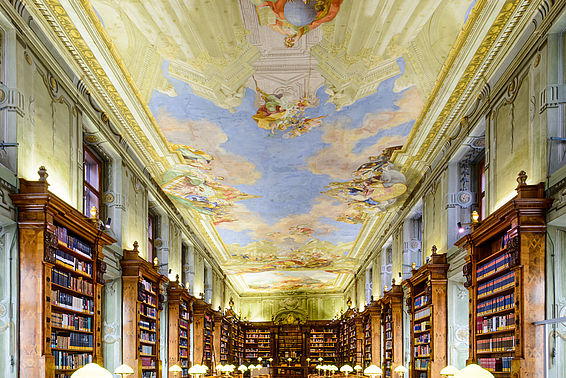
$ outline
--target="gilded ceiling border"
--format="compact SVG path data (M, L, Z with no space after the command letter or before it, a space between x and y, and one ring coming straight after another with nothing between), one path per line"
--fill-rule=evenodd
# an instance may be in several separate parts
M140 142L135 144L141 148L143 154L149 157L149 161L157 162L165 169L170 165L165 158L159 155L139 125L134 116L88 45L69 16L64 6L57 0L33 0L34 4L54 30L67 50L88 76L88 69L106 92L116 108ZM169 152L180 157L178 153L172 151L149 109L142 99L139 91L134 83L132 78L101 25L97 17L93 20L92 12L96 17L88 0L81 0L81 7L89 17L106 45L137 100L143 108L145 114L148 118ZM53 21L53 17L65 33L68 41L64 40L62 35L55 30L56 26ZM46 5L50 13L46 12Z
M507 0L503 5L499 13L465 70L442 110L434 122L433 126L415 154L409 157L403 166L402 171L407 172L415 161L422 160L425 154L429 149L447 119L479 68L517 7L522 2L528 5L532 0ZM402 149L394 152L394 156L407 152L409 146L414 140L427 115L440 92L450 71L479 15L487 3L487 0L481 0L476 5L458 38L446 61L428 98L423 109Z

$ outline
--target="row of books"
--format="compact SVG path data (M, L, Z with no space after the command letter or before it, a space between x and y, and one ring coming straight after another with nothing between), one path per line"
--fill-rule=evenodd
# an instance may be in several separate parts
M67 293L57 290L52 289L51 292L52 303L55 305L66 308L76 311L89 313L93 315L94 309L94 302L92 299L77 297Z
M141 282L141 284L145 291L150 292L148 293L154 294L156 293L155 286L152 282L145 280L147 279L142 279Z
M425 333L421 334L417 337L415 339L415 343L429 343L430 341L430 333Z
M488 295L508 288L513 286L515 277L515 272L510 272L501 276L482 284L478 286L477 292L478 296Z
M143 354L152 355L153 353L153 346L149 345L141 345L141 353Z
M476 307L477 316L481 316L486 315L491 313L508 309L513 308L514 296L513 292L510 294L488 300L483 302L479 302Z
M310 343L310 347L317 348L321 348L330 347L334 348L335 347L335 343L330 344L318 343Z
M186 357L184 358L188 357L188 350L185 348L180 348L179 353L180 357Z
M91 350L93 346L93 335L89 334L77 333L73 332L61 334L60 332L56 331L52 331L51 336L51 347L54 348L74 350Z
M144 356L140 357L142 365L142 367L155 367L156 365L155 359L152 357L142 357Z
M428 356L430 353L430 346L429 344L425 344L423 345L419 345L414 347L414 356L417 357L424 356Z
M156 333L152 332L148 332L144 330L140 330L140 340L152 342L155 342L156 340Z
M478 266L476 271L478 280L489 275L502 270L506 269L509 265L510 257L510 253L504 253L496 258Z
M142 374L142 378L157 378L157 373L154 371L143 371Z
M179 332L179 336L182 338L188 338L188 331L183 329L180 329Z
M415 297L414 306L416 308L420 307L424 305L428 302L428 296L424 295L423 295L416 298Z
M52 282L55 284L66 287L73 290L78 291L86 295L93 295L93 284L90 282L83 279L83 277L73 277L70 273L66 273L53 268L52 273Z
M149 317L156 318L157 314L157 309L149 306L143 303L141 303L140 306L140 313L144 315Z
M80 331L91 332L92 330L92 317L85 317L74 314L70 314L58 313L53 312L51 316L51 322L52 326Z
M392 332L393 331L389 330L385 332L384 335L385 339L391 339L392 337Z
M189 324L186 320L182 319L181 319L179 324L181 324L179 325L188 329L189 328Z
M428 367L430 360L426 358L422 359L416 359L414 362L415 368L418 369L428 369Z
M181 309L180 312L180 317L185 320L188 321L190 320L190 313L188 311Z
M185 339L180 339L179 341L179 345L182 346L188 346L188 341L185 337Z
M55 364L55 369L77 369L89 363L93 363L92 354L86 353L72 353L60 351L53 351L53 353Z
M90 245L77 238L73 236L68 234L68 230L65 227L57 226L55 232L58 240L68 248L76 252L82 253L92 259L92 249Z
M430 316L431 312L431 309L429 308L424 308L420 310L415 312L414 319L417 320Z
M139 326L142 327L149 329L154 331L156 328L156 323L152 321L139 320Z
M392 357L392 350L386 350L384 354L384 358L387 360L391 359ZM390 346L389 349L391 348Z
M71 269L85 274L89 276L92 276L93 271L92 267L92 263L85 261L79 259L75 257L68 253L61 250L55 250L55 258L57 263L67 267Z
M515 345L515 336L513 335L511 336L498 337L487 339L483 339L477 340L477 352L499 352L514 351Z
M430 329L431 325L430 321L424 321L422 322L416 323L414 326L414 331L417 332L428 330Z
M391 349L392 347L392 340L389 340L385 342L385 348L387 349Z
M156 296L146 292L139 293L140 295L140 299L143 299L143 302L155 306L157 306L157 300Z
M476 320L476 333L484 333L497 331L509 329L513 328L515 324L515 314L513 313L504 315L491 317L490 318L479 316Z
M498 358L478 358L478 362L481 367L489 371L494 372L511 372L511 362L514 357L500 357Z

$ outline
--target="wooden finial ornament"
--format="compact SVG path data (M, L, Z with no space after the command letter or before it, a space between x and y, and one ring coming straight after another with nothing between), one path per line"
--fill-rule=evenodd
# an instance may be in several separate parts
M47 171L45 167L46 166L40 166L38 172L37 172L39 176L39 181L42 182L47 183L47 180L46 182L48 175Z
M433 245L431 249L433 255L435 255L437 253L437 249L436 245Z
M176 274L176 282L179 283L179 274Z
M92 206L90 210L90 211L91 220L97 220L99 218L98 215L98 208L97 210L96 206Z
M228 304L230 309L232 309L234 305L233 296L232 298L231 296Z
M411 266L412 270L416 270L416 263L414 262L412 262Z
M518 173L517 181L520 187L521 186L525 186L527 185L526 182L528 177L525 171L524 172L523 170Z
M392 285L393 287L396 283L396 282L395 278L392 278Z
M137 253L139 245L137 241L134 241L133 246L133 251L136 251Z
M157 257L156 256L153 260L153 263L154 267L158 267L159 263L159 261Z

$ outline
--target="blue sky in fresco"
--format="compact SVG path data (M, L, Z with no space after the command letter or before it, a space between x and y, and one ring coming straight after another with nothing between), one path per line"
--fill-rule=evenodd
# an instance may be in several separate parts
M174 98L155 90L150 103L151 111L157 115L159 111L165 110L180 121L206 119L221 126L228 139L222 146L225 150L246 157L263 175L254 185L236 185L230 182L230 177L225 177L225 183L247 193L264 197L242 201L250 211L259 213L265 222L272 225L288 215L308 213L314 202L329 182L336 180L327 175L315 175L306 168L306 159L327 145L321 139L325 124L340 122L347 128L353 130L360 127L367 113L396 110L395 102L403 95L392 90L398 76L382 82L377 93L373 94L337 111L334 104L327 102L328 98L323 87L318 90L320 105L316 108L307 108L307 116L313 117L327 115L321 127L313 129L311 133L291 139L269 136L270 132L258 127L252 117L256 112L254 104L255 93L248 88L241 105L235 108L235 112L216 106L213 102L195 95L191 87L182 81L171 78L167 74L168 62L163 67L165 75L174 86L178 95ZM333 234L321 236L315 233L312 237L336 243L354 241L362 225L353 225L326 218L324 222L337 227L341 230ZM393 128L382 130L376 135L358 142L352 152L359 153L372 145L381 138L388 135L408 135L414 122L412 121ZM221 223L217 228L225 243L245 245L255 240L246 232L234 232L223 228ZM193 145L191 140L173 140L168 136L169 142ZM404 63L400 58L399 64L403 72ZM372 151L374 155L382 151ZM351 179L344 176L344 181Z

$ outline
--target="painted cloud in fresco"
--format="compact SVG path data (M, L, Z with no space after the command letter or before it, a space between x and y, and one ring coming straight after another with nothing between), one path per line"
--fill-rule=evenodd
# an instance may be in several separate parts
M335 290L334 283L337 275L315 270L307 272L285 271L280 271L264 273L252 273L244 274L243 277L251 290L273 291L286 290L306 290L310 291L315 290Z
M182 120L178 119L164 108L160 108L157 113L157 120L162 130L167 137L169 142L174 144L187 145L206 152L211 158L208 168L213 172L216 177L229 179L231 184L254 184L257 180L261 178L261 174L256 168L256 166L245 157L225 150L222 146L229 138L218 124L207 119L195 120L188 119Z
M244 247L233 245L229 248L233 256L227 270L229 274L242 274L284 270L288 271L309 270L322 270L328 273L352 273L359 263L358 259L346 257L343 251L347 252L350 243L337 245L316 239L312 239L305 243L299 248L282 251L272 240L264 240L252 243Z
M346 117L339 119L332 123L326 122L323 129L322 140L329 145L307 159L308 169L314 174L325 174L336 180L343 180L350 176L352 172L370 156L380 152L389 146L401 145L406 141L406 135L393 133L387 134L387 131L409 122L414 121L419 114L423 104L422 100L415 87L408 88L395 104L395 108L375 113L369 113L365 115L362 126L354 129L348 126L352 121ZM384 135L363 149L357 148L360 142L380 134Z

